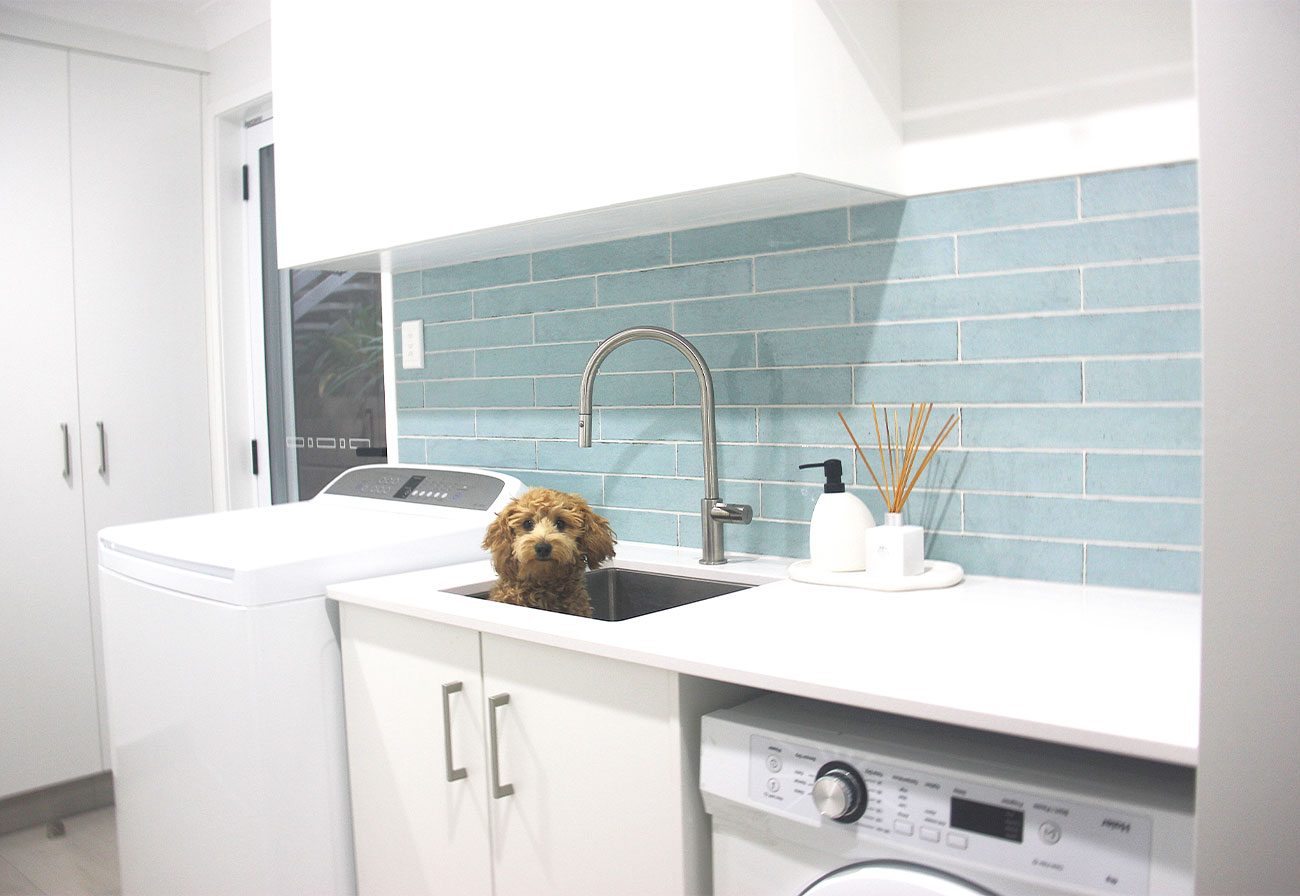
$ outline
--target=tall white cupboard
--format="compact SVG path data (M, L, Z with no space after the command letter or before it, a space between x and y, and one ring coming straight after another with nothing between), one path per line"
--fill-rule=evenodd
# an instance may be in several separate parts
M195 72L88 54L0 37L0 306L3 311L4 388L0 391L0 474L4 487L4 511L0 516L0 799L101 772L107 768L97 641L96 533L103 526L212 510L204 299L201 146L202 76Z

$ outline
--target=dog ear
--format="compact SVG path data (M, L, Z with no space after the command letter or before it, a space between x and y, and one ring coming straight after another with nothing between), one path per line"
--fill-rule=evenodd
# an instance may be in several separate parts
M584 503L582 511L583 515L583 529L582 546L587 558L589 569L597 569L603 563L614 556L616 537L607 520L594 512Z
M515 562L512 549L512 543L513 537L508 524L509 507L499 512L487 528L483 542L482 547L490 552L493 569L500 574L505 574Z

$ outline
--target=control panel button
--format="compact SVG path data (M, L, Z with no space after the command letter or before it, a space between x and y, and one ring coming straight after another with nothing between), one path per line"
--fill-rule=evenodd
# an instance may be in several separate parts
M1049 821L1042 824L1039 829L1039 837L1042 842L1049 845L1054 845L1060 841L1062 834L1062 830L1058 824Z
M910 836L913 834L914 828L913 823L903 820L895 820L893 827L895 832L903 835Z
M776 793L780 791L781 787L780 781L776 778L769 778L766 784L767 791L771 793Z
M940 842L940 831L937 829L923 826L920 830L920 838L924 841L935 843Z
M766 758L766 768L773 773L778 772L782 769L783 765L781 757L775 754L769 754Z
M955 849L964 850L968 848L968 838L964 835L953 833L949 833L947 837L947 845Z

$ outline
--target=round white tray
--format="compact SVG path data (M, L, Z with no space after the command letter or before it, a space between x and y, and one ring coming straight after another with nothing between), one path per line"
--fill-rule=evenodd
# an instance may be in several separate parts
M860 588L870 590L894 592L933 589L953 586L964 578L963 568L956 563L926 559L924 572L914 576L887 576L860 571L854 572L831 572L813 568L810 560L798 560L789 567L789 577L793 580L807 583Z

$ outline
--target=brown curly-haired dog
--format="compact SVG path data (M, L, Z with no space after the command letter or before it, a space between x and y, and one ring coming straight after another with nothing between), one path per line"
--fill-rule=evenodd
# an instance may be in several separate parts
M487 529L483 545L491 554L492 564L499 577L489 593L489 600L591 617L592 610L584 579L587 568L595 569L614 555L615 536L607 520L595 513L580 496L544 488L533 488L516 498L501 511Z

